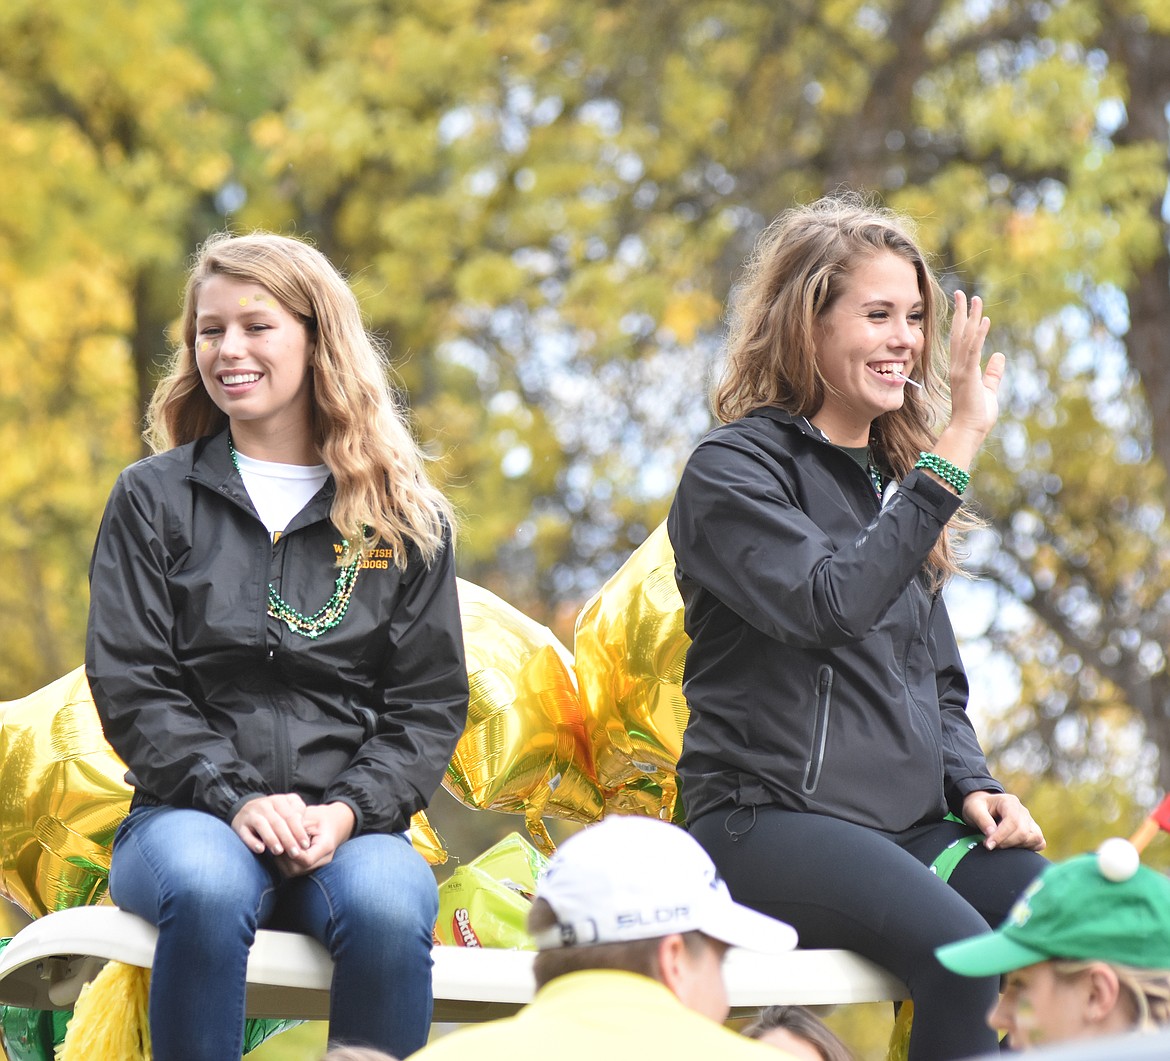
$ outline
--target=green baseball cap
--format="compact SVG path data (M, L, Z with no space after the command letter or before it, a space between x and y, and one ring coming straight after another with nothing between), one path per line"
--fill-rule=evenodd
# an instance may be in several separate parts
M1051 959L1100 960L1146 968L1170 970L1170 880L1148 867L1137 865L1136 853L1124 879L1096 854L1085 854L1047 868L1028 886L999 929L936 949L938 960L953 972L972 977L998 975ZM1114 879L1104 876L1102 865Z

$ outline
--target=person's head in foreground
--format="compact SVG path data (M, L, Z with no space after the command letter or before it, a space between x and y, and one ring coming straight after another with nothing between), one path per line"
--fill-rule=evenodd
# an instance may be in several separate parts
M969 976L1005 975L1002 997L987 1019L993 1028L1005 1033L1013 1049L1170 1026L1170 879L1139 864L1137 852L1126 840L1106 840L1097 854L1082 855L1046 869L1024 893L1003 925L995 931L938 948L939 962L956 973Z
M765 1008L757 1019L743 1029L743 1035L784 1051L799 1061L853 1061L851 1053L844 1043L810 1011L804 1007L795 1005L779 1005Z
M683 829L654 819L616 816L576 833L561 845L539 880L528 926L538 949L533 968L538 989L564 974L587 970L618 970L642 975L663 983L686 1007L721 1022L730 1012L722 972L723 957L731 946L773 953L790 951L796 944L796 933L790 926L734 902L704 849Z

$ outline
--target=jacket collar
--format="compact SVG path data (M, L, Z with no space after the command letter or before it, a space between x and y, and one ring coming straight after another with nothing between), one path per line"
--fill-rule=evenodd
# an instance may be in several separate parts
M188 478L206 486L250 510L254 510L243 483L232 462L229 449L228 432L226 428L217 434L199 439L193 445L192 464Z
M207 436L195 442L189 479L204 485L255 515L255 509L240 476L231 459L227 428L213 436ZM335 492L335 479L330 475L325 484L313 499L291 522L286 532L319 520L328 518Z
M769 419L777 423L795 428L802 434L815 440L824 442L828 441L823 432L813 426L808 418L803 416L795 416L784 410L774 406L762 406L747 412L746 417L760 417Z

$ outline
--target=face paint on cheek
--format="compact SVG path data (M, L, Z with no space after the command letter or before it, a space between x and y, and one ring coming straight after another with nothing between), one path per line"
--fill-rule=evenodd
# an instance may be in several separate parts
M1014 1019L1014 1037L1017 1045L1025 1045L1030 1046L1041 1045L1045 1040L1041 1026L1034 1008L1029 1000L1023 998L1018 1000L1015 1010Z
M239 306L247 306L247 300L244 296L239 299Z

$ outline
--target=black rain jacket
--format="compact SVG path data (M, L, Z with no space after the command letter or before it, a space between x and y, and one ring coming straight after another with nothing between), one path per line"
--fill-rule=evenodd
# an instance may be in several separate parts
M955 495L921 472L910 472L883 508L868 477L849 454L828 443L807 422L774 408L762 408L705 436L686 466L667 521L691 645L685 663L684 690L691 711L678 768L688 820L720 807L769 805L822 814L892 832L961 811L962 799L972 791L1004 791L991 776L966 711L968 686L942 595L930 592L922 576L923 563L959 503Z
M428 569L412 545L404 572L380 549L361 567L342 623L312 641L267 615L268 583L296 610L311 616L333 594L342 537L328 519L334 488L332 477L273 544L231 462L226 432L137 462L122 472L108 501L92 559L86 672L106 737L126 764L136 801L197 808L229 821L250 797L295 791L309 804L344 801L356 812L355 833L401 831L434 793L465 725L468 686L452 549L448 542Z

